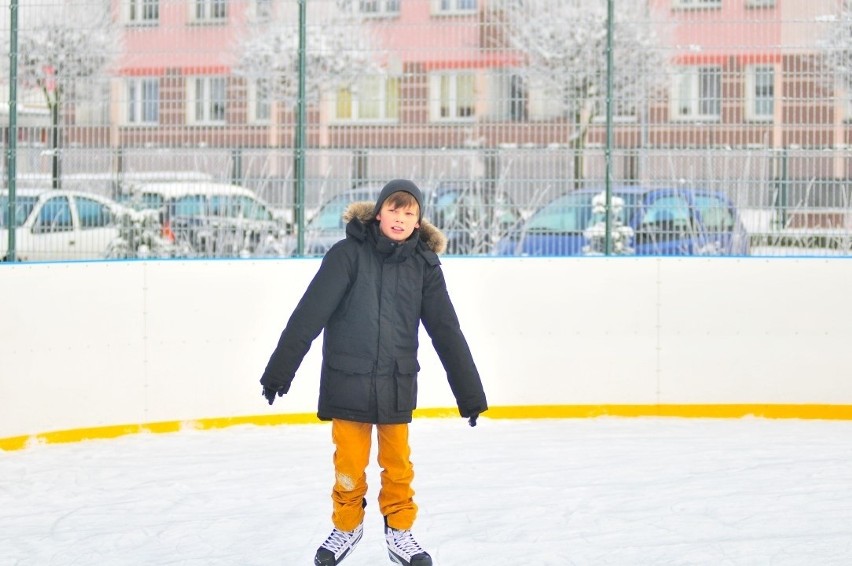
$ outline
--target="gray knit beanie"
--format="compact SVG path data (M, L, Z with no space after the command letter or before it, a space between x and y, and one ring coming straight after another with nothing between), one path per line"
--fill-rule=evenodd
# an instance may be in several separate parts
M373 213L373 217L378 215L385 200L392 194L398 191L402 191L407 192L413 196L418 203L419 211L418 221L422 220L423 210L423 202L422 193L415 183L409 180L401 179L396 179L388 182L382 189L377 200Z

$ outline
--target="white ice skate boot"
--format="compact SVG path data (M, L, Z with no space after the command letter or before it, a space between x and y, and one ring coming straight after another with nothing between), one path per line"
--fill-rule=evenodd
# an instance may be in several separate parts
M363 531L363 526L362 524L352 531L344 531L334 528L329 536L321 546L317 550L314 561L315 566L335 566L341 563L352 551L362 537Z
M399 530L391 528L387 524L387 519L385 519L385 536L390 559L392 563L402 566L432 566L432 561L430 556L427 552L423 550L414 538L410 530Z

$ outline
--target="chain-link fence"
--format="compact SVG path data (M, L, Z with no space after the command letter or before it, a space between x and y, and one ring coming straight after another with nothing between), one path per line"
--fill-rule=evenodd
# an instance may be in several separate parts
M330 236L317 222L325 202L398 177L412 178L430 194L425 215L444 231L463 234L453 254L576 255L591 253L803 255L849 255L852 241L852 3L848 0L621 0L609 3L569 0L4 0L2 7L2 106L5 187L0 195L0 255L24 260L117 257L281 256L309 252L311 240Z

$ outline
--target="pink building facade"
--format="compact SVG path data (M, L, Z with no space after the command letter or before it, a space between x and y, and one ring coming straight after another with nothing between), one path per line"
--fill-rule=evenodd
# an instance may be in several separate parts
M820 33L818 14L837 12L835 0L804 3L791 0L649 0L648 9L661 25L673 70L670 89L646 102L646 119L618 121L615 133L616 147L783 147L836 148L852 144L849 97L824 80L817 65ZM321 99L308 108L308 146L337 148L496 147L507 144L528 145L565 144L573 126L562 116L537 113L531 106L519 69L523 58L508 47L500 31L500 0L361 0L354 5L363 12L384 73L379 78L346 88L329 85ZM251 82L233 72L240 41L277 17L296 18L295 2L280 5L274 0L119 0L125 47L110 93L110 124L68 128L68 136L95 145L122 147L286 147L292 144L295 120L292 108L273 100L261 105ZM604 130L599 121L590 134L589 143L603 143Z

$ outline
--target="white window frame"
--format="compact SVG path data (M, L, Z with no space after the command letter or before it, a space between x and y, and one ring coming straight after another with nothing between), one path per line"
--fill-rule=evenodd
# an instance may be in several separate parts
M189 7L189 17L190 21L200 23L221 23L227 21L228 9L228 0L189 0L188 9Z
M400 94L400 77L385 75L368 77L351 87L335 91L334 110L335 121L341 122L378 123L395 123L399 121L399 115L388 115L388 105L392 101L390 97L393 93L396 97L395 105L398 113L401 101ZM351 101L351 116L339 116L337 106L339 97L343 91L348 91ZM377 105L378 116L363 117L362 108L368 104L363 99L368 95L375 98L368 103ZM396 81L396 89L395 93L391 91L391 81Z
M722 100L721 96L722 86L722 68L717 65L697 65L682 67L674 73L670 101L670 116L673 121L717 121L721 120ZM701 90L704 78L711 75L710 71L718 77L716 111L712 113L703 112L703 108L708 102L708 98L702 98ZM688 111L686 113L682 112L685 107Z
M476 118L476 74L471 71L455 71L451 72L435 72L430 75L429 91L430 111L430 120L436 122L454 121L473 122ZM473 90L470 106L463 106L460 100L459 83L460 78L471 78L473 82ZM446 86L446 97L444 94Z
M125 84L125 109L123 113L124 123L128 125L158 125L160 113L160 88L159 79L155 77L127 78ZM154 103L156 117L152 120L148 114L146 105ZM145 89L155 89L155 95L152 99L146 96L151 93Z
M478 5L480 0L431 0L432 13L438 15L443 15L476 14L478 10Z
M160 9L160 0L123 0L122 5L122 15L124 23L135 25L156 25L159 23Z
M248 99L247 116L248 122L258 124L266 124L270 123L274 106L271 94L271 84L266 87L266 92L264 96L262 85L264 81L271 83L272 78L260 78L250 80L248 86Z
M222 125L226 124L227 104L227 85L226 78L222 76L189 76L186 80L186 123L192 125ZM222 93L221 99L216 98L216 92L221 89ZM221 104L221 110L217 110L217 104ZM221 117L217 116L221 112Z
M840 86L839 92L842 92L841 101L842 106L841 110L844 122L852 122L852 86L844 88Z
M774 65L768 64L755 64L746 67L745 88L745 116L747 120L754 121L772 121L774 117L775 106L777 103L777 98L775 95L775 82L776 70ZM762 71L769 71L771 81L768 85L771 91L771 109L767 112L758 112L758 104L768 98L757 91L762 85L758 84L758 73Z
M385 17L398 16L400 12L400 6L401 0L358 0L356 5L359 15L366 17Z

